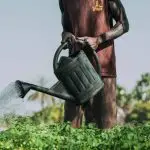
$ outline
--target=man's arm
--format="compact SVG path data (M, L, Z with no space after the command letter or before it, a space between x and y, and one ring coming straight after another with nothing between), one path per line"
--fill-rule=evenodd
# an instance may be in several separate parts
M111 16L115 21L116 23L109 31L102 34L97 37L78 37L79 42L82 43L83 43L84 40L86 40L86 43L94 50L96 50L98 47L99 46L102 48L104 48L111 44L111 40L113 40L117 38L127 32L128 32L129 28L129 25L125 10L120 0L108 0L109 4L109 12Z
M64 8L62 0L59 0L59 5L61 13L61 21L63 29L63 32L70 32L71 30L71 25L68 14L64 11Z
M70 22L68 13L64 10L64 8L62 0L59 0L59 5L61 13L62 17L61 15L61 19L63 30L62 35L62 39L61 43L64 43L68 40L72 42L74 41L75 37L71 32L72 30L71 22Z
M129 28L129 25L125 10L120 0L108 0L109 2L109 10L111 14L111 15L115 21L117 23L110 29L111 30L107 32L102 34L101 36L100 34L100 43L103 43L108 41L113 40L117 38L127 32L128 32Z

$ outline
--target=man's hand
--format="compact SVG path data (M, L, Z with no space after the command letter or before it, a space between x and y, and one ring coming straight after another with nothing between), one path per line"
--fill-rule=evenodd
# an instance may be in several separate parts
M90 37L84 36L86 37L77 37L76 40L78 43L82 44L87 47L91 49L96 50L98 47L100 43L101 45L101 41L102 41L100 37Z
M61 43L64 43L68 41L72 43L75 41L75 37L72 33L68 32L62 32L62 39Z

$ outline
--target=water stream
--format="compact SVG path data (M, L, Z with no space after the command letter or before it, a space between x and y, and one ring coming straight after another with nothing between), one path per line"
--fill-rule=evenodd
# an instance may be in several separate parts
M34 113L32 112L36 112L40 110L41 110L41 103L40 105L39 101L28 101L25 97L24 99L20 98L19 99L20 92L16 86L15 81L14 83L10 83L4 90L0 91L0 117L4 117L2 116L9 114L13 114L11 113L18 115L30 115Z
M0 119L2 119L6 116L13 115L30 116L34 114L34 112L37 112L41 110L42 108L41 104L38 100L34 101L29 101L26 97L22 99L22 98L19 97L21 93L21 92L15 82L12 83L11 83L3 89L5 90L0 91ZM0 131L4 130L0 123ZM45 107L50 104L47 103L44 107ZM34 91L29 91L32 92Z

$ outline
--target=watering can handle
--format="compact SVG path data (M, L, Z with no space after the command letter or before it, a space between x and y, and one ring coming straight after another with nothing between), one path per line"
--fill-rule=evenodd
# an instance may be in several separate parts
M54 54L53 65L54 73L56 71L58 67L58 62L57 64L59 56L62 50L67 46L68 48L68 42L64 42L66 43L61 44L56 51L55 56ZM97 72L100 76L100 68L101 70L98 57L96 53L93 49L90 50L92 51L96 64L97 67L96 70L97 68Z
M68 47L68 42L64 42L66 43L61 44L56 51L54 57L53 62L53 66L54 72L57 70L58 66L58 59L61 52L67 45Z

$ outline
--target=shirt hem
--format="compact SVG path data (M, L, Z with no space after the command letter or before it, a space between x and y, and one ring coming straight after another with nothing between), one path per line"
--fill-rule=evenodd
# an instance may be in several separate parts
M111 74L106 72L102 72L101 75L101 77L109 77L116 78L118 76L115 74Z

